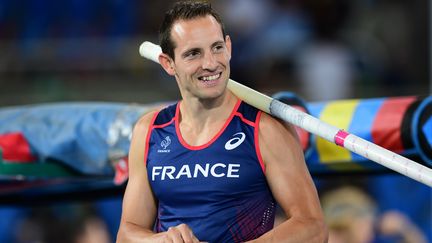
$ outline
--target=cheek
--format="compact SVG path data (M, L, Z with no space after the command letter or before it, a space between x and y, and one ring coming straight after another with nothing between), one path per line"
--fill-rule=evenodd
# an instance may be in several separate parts
M220 55L218 59L218 62L227 68L229 67L230 59L230 55L227 53L223 53L225 54Z
M230 61L231 57L230 53L227 52L225 56L225 57L228 63Z
M193 63L189 63L179 68L179 70L182 74L182 75L186 76L190 76L195 75L193 74L197 72L199 66Z
M182 82L186 81L187 80L191 79L192 76L193 78L193 73L194 73L190 67L186 67L187 66L183 67L177 67L175 73L178 78Z

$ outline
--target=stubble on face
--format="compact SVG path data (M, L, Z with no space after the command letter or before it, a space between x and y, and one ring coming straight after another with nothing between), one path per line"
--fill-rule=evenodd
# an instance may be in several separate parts
M229 62L231 55L231 45L229 37L224 38L222 33L220 24L211 15L190 20L180 20L173 25L171 34L176 47L174 51L175 59L171 61L175 72L175 76L179 86L183 99L197 98L201 100L218 98L226 93L226 87L230 72Z

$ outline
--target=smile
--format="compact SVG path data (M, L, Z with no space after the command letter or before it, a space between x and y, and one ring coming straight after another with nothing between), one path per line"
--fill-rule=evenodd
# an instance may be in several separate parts
M221 75L221 73L218 73L218 74L207 76L205 76L199 77L200 80L205 81L213 81L219 79Z

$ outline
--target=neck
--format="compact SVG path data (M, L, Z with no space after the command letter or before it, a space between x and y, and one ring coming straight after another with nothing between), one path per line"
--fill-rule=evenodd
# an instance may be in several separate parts
M228 118L237 102L237 97L233 95L230 91L226 91L224 95L214 99L196 99L192 100L188 99L184 99L180 104L180 119L183 124L187 124L192 127L198 128L202 128L209 124L220 121L224 121Z

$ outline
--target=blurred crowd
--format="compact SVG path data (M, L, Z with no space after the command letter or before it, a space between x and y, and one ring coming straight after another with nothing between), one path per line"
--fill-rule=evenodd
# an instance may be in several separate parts
M416 1L412 2L383 0L365 1L322 0L318 1L278 0L222 0L212 2L222 15L233 41L232 78L268 94L283 90L294 92L308 101L320 101L334 99L361 98L408 95L426 95L428 88L428 1ZM173 0L162 1L78 0L55 1L45 0L0 0L0 50L2 54L0 61L0 104L8 105L56 101L83 100L103 100L145 103L177 98L177 90L157 66L141 59L136 51L140 43L145 40L157 41L157 32L164 10Z
M401 211L395 210L380 211L376 201L371 194L364 189L358 186L348 185L338 185L338 186L324 193L321 198L321 202L329 232L329 243L362 243L381 242L385 239L390 242L407 243L427 243L426 237L415 223L410 218Z

